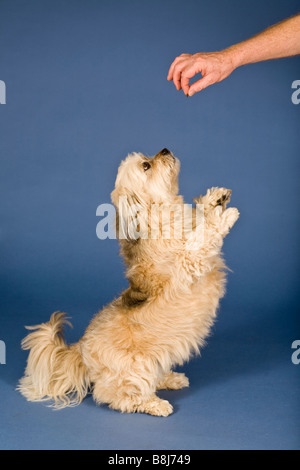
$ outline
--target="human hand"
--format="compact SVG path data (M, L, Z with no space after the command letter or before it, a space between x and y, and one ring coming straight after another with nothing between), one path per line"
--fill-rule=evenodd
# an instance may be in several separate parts
M218 52L189 54L182 54L173 61L169 70L167 79L171 81L172 79L177 89L178 90L182 89L187 96L191 96L196 93L213 84L221 81L230 75L235 68L232 52L228 50ZM202 78L191 85L189 85L189 80L198 73L202 73Z

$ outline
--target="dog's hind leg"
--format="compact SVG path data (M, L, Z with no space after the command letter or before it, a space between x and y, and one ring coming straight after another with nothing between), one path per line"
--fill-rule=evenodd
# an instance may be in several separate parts
M151 394L148 398L136 396L127 397L125 398L115 406L114 402L109 405L109 407L125 412L130 413L134 412L150 414L156 416L166 417L173 412L173 408L171 404L166 400L160 398L154 394Z
M184 373L179 373L171 371L167 374L159 381L157 386L157 390L163 389L167 389L174 390L181 389L187 387L189 387L189 380L185 375Z
M145 396L135 393L131 390L122 389L108 400L104 398L102 392L101 394L102 385L95 383L93 390L93 398L98 404L107 403L110 408L126 413L145 413L157 416L165 417L173 412L173 406L166 400L161 399L153 393L148 396Z
M139 376L134 373L127 370L126 374L124 370L122 375L118 374L113 376L107 368L105 373L94 381L93 390L93 397L97 404L107 403L110 408L123 412L130 413L138 412L141 413L146 413L157 416L167 416L172 413L173 409L171 404L166 400L161 399L155 395L155 385L153 388L153 379L145 373L143 376Z

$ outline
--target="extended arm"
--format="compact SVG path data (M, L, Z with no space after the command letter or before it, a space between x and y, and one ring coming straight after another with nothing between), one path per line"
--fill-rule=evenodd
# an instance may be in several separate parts
M272 26L260 33L246 40L221 51L209 53L183 54L176 58L169 69L168 80L173 80L177 90L183 89L184 93L188 96L192 96L193 94L202 90L208 86L221 81L230 75L237 67L248 64L267 60L291 56L300 54L300 13ZM198 73L202 73L202 78L190 86L188 80Z

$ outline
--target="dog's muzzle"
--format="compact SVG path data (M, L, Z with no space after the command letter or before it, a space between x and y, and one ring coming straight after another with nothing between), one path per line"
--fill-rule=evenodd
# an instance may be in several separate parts
M158 156L163 156L169 158L167 157L171 158L174 163L175 163L175 159L176 160L173 154L169 149L165 148L162 149L162 150L158 152L157 156L160 157Z

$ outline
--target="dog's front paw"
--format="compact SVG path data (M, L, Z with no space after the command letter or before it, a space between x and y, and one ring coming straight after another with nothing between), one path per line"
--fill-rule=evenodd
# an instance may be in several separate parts
M200 196L199 198L195 198L194 201L197 204L204 204L204 212L206 213L219 206L224 210L226 209L226 206L230 201L232 191L226 188L213 187L208 189L205 196Z
M216 192L215 197L217 197L216 204L218 206L222 206L222 207L225 211L226 207L226 206L230 201L232 190L231 190L224 188L218 188L218 189Z
M226 210L222 213L221 218L221 222L220 231L222 235L222 236L226 236L235 223L238 219L240 214L238 210L238 209L233 207Z
M207 215L206 221L209 234L209 229L213 231L218 233L222 238L226 236L235 223L239 217L239 213L238 209L234 208L230 208L223 211L222 206L218 206L211 210Z

